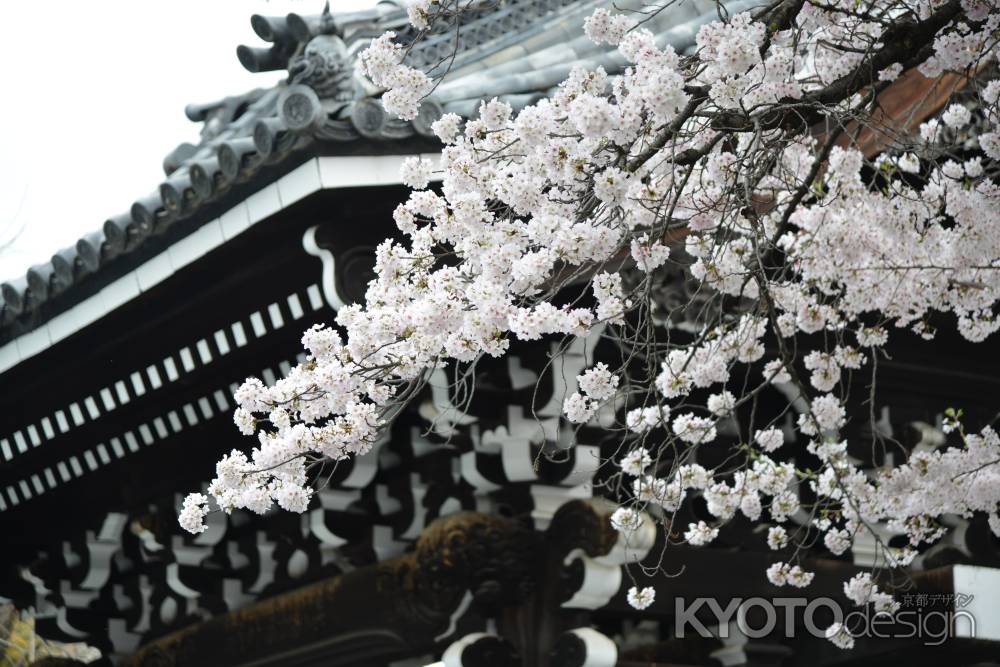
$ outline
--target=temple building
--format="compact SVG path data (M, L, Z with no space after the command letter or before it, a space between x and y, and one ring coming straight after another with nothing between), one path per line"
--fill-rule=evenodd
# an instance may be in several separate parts
M986 665L1000 662L1000 615L990 613L1000 587L1000 551L984 521L956 519L952 537L917 558L908 589L951 615L962 609L977 620L930 647L923 638L861 639L847 652L806 631L754 633L714 622L704 597L727 609L732 601L782 596L763 576L768 564L782 559L747 522L733 521L710 547L664 546L663 533L650 525L638 542L625 545L607 521L612 510L599 461L610 454L599 427L584 427L571 438L559 410L578 373L604 352L598 339L580 340L556 358L552 342L516 344L509 358L479 362L473 395L455 395L444 370L369 455L337 464L304 514L210 514L208 531L194 537L180 530L176 515L184 494L205 488L221 455L254 445L233 426L233 390L250 375L272 383L303 358L300 336L315 323L331 323L339 306L363 300L378 242L395 233L391 212L408 195L397 174L403 158L441 149L429 126L444 112L475 118L481 100L499 96L517 110L545 96L577 65L621 73L625 59L583 36L582 20L606 0L507 0L478 4L460 28L416 41L408 62L448 75L411 123L387 117L377 97L355 74L355 59L371 38L391 28L403 42L414 39L404 8L390 1L360 12L250 18L262 46L239 46L238 59L250 72L287 70L280 84L185 109L190 121L202 124L200 143L179 145L164 159L165 180L88 235L2 287L0 326L0 602L20 621L0 624L0 653L14 664L13 631L39 638L36 664L79 664L94 652L47 654L44 645L92 647L102 655L94 664L415 667L665 667L669 665L880 665L893 658L909 665ZM933 347L917 339L879 366L878 426L909 447L933 446L943 406L960 404L971 418L991 419L1000 385L1000 361L943 334ZM679 52L692 51L698 26L717 17L716 2L693 0L663 10L645 25ZM840 558L818 548L806 561L817 574L805 596L843 601L842 581L874 562L862 546ZM900 112L930 113L943 101L917 84L894 97ZM641 613L627 605L624 593L635 583L658 586L657 602ZM730 14L755 5L749 0L726 3ZM856 458L871 457L859 430ZM684 505L684 525L701 510ZM646 575L633 561L660 568ZM933 373L921 361L937 354ZM678 615L689 625L678 637Z

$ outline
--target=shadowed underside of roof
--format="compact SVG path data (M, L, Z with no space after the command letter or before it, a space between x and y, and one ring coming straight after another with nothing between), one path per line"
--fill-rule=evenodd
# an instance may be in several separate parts
M607 0L482 0L464 17L459 32L450 27L424 36L410 48L407 62L438 74L447 66L449 74L411 123L388 117L377 99L380 92L356 74L355 61L372 37L393 29L404 44L415 38L401 3L381 2L370 10L309 16L251 17L251 27L267 47L238 46L237 57L250 72L285 70L289 75L276 86L185 108L189 120L203 124L199 145L181 144L164 158L165 181L72 246L56 252L49 261L31 267L24 276L0 284L0 345L44 325L47 320L70 307L89 291L115 274L115 263L182 221L191 220L207 205L221 202L238 186L259 182L293 155L312 149L329 154L372 150L372 142L386 142L405 153L407 141L416 139L413 152L426 147L433 136L429 126L446 111L474 118L481 100L499 96L517 110L548 94L576 66L603 67L612 75L626 66L618 51L594 44L582 34L583 19L597 7L613 4ZM718 16L713 0L686 0L661 12L644 25L680 52L692 48L699 25ZM753 6L757 0L727 3L730 14Z

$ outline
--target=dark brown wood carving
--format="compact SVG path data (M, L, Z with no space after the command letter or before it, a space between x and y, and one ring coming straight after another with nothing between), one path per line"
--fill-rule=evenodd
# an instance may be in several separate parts
M308 664L321 659L324 665L359 665L432 651L451 639L442 636L468 590L475 604L487 611L516 602L532 592L539 569L535 565L539 535L523 524L503 517L467 512L444 517L428 526L409 554L340 575L180 630L140 649L127 664L137 667L168 667L197 664L226 665Z

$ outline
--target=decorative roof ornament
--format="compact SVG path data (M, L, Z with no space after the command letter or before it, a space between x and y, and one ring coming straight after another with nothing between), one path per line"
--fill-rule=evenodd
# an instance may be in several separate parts
M393 20L383 6L372 10L332 15L327 2L322 14L316 17L289 16L286 21L295 35L302 40L299 47L289 60L287 86L281 93L277 103L278 117L289 129L298 132L309 132L322 140L346 141L362 138L371 140L404 139L414 135L433 136L429 126L443 114L442 106L432 101L425 105L419 118L410 123L390 120L376 97L381 91L375 89L356 72L355 55L367 40L367 36L388 20ZM391 17L400 14L400 8L389 4Z
M288 64L289 83L308 85L322 98L338 102L347 102L359 96L359 92L353 81L353 68L346 45L340 36L333 34L323 34L312 38L300 54L293 57Z

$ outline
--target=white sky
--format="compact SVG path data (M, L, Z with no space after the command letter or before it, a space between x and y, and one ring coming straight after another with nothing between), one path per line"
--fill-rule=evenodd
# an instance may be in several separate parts
M162 158L178 144L197 141L199 125L188 121L183 110L187 103L207 102L273 83L283 77L281 72L250 74L240 65L234 53L238 44L265 46L250 29L251 14L284 15L292 11L308 15L322 10L324 0L60 0L44 2L34 0L5 5L5 36L0 42L0 80L5 85L0 111L0 246L22 230L11 247L0 252L0 280L17 277L33 264L47 261L56 250L74 243L81 235L99 229L106 217L128 210L133 201L154 190L163 179ZM333 12L373 6L374 0L330 0Z

